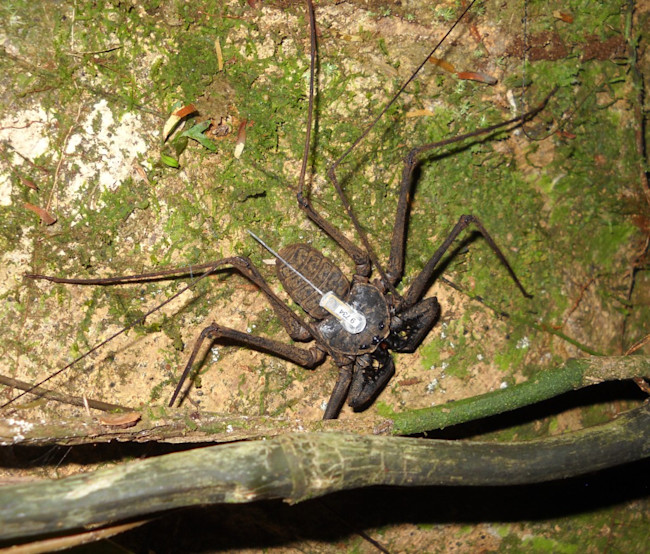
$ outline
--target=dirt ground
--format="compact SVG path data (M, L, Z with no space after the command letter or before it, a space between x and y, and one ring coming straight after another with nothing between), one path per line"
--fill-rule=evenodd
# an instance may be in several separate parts
M1 7L0 194L0 287L3 333L0 375L35 383L70 363L181 289L188 279L114 286L74 286L24 279L25 273L90 278L143 273L239 255L250 256L274 290L303 315L279 284L270 258L245 233L250 228L276 248L303 241L324 252L351 277L353 262L297 208L294 195L305 136L310 36L302 2L10 2ZM433 150L418 166L409 222L404 277L397 290L404 293L463 212L480 218L533 298L525 299L480 234L467 230L448 252L426 296L437 296L443 310L436 326L415 354L394 354L397 373L373 405L360 414L345 406L339 418L347 428L366 432L387 413L437 405L517 384L572 357L596 355L650 354L646 338L650 311L647 264L650 200L639 137L645 128L640 83L647 83L647 2L637 2L630 17L627 5L611 1L586 11L578 1L528 6L527 35L522 27L523 4L485 2L473 10L337 173L381 263L387 262L404 157L410 147L443 140L519 115L558 86L546 109L522 130ZM105 551L183 551L372 552L379 543L390 552L559 551L644 551L649 516L647 462L546 486L497 489L375 489L347 492L293 507L277 502L176 512L102 544ZM306 427L320 420L338 375L330 360L312 371L230 342L205 345L180 408L165 409L195 341L209 321L290 343L262 292L234 271L219 271L47 383L49 389L161 415L201 413L264 419L262 428L220 429L195 441L259 438ZM326 176L327 168L360 134L454 21L457 5L413 2L317 2L318 48L316 124L307 168L313 205L355 242L360 243ZM558 434L606 421L643 400L634 387L624 385L567 399L457 435L502 440ZM175 446L154 441L71 446L60 440L56 446L2 446L2 479L60 478L101 465L170 452ZM2 416L49 422L101 417L99 412L25 395ZM199 114L168 139L163 130L171 111L193 103ZM19 391L1 386L1 403ZM640 36L635 58L628 45ZM194 442L189 428L182 442Z

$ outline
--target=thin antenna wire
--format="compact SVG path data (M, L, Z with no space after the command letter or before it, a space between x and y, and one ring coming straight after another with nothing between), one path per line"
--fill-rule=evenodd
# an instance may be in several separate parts
M343 153L340 157L333 162L328 171L328 175L339 196L344 208L365 248L372 263L380 276L381 280L395 298L401 299L401 296L387 277L386 273L369 241L367 236L356 216L336 176L335 171L342 162L365 138L389 109L397 100L405 89L417 76L428 61L454 30L477 1L473 0L461 14L406 81L402 85L398 91L371 122L362 133Z
M250 235L267 250L293 272L303 280L317 292L322 296L326 294L320 290L314 283L301 273L287 261L278 253L274 250L255 234L252 231L248 230L247 231Z
M406 88L416 77L432 56L450 35L472 7L477 0L473 0L464 10L461 14L420 64L403 84L398 91L384 107L363 132L344 152L332 165L332 168L336 168L349 154L369 133L376 124L397 100L402 93Z

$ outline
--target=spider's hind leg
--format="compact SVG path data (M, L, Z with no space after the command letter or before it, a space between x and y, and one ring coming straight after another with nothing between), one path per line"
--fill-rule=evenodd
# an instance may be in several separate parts
M308 341L313 339L314 335L302 319L289 308L271 289L264 278L248 257L240 256L229 259L231 265L241 273L245 277L255 284L264 294L270 303L275 313L280 320L291 339L295 341Z
M316 346L306 349L301 348L274 340L242 332L231 328L225 327L214 322L204 329L195 343L192 352L180 378L169 404L170 408L174 404L194 364L197 355L206 339L213 341L220 339L226 339L273 355L290 361L305 368L310 369L322 362L325 357L325 352Z

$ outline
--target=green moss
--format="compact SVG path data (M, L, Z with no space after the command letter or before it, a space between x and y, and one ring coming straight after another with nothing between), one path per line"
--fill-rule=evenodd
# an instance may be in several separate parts
M265 256L242 236L245 228L253 228L278 247L303 239L326 251L338 263L350 265L345 255L298 212L293 191L305 133L307 57L304 27L293 29L258 21L246 5L209 2L196 6L153 1L141 9L108 2L76 2L75 27L31 4L11 3L21 18L6 16L8 37L26 33L34 43L35 68L7 73L23 100L48 85L42 101L55 112L52 141L57 147L34 162L53 173L68 130L74 126L80 96L106 99L117 120L127 110L149 118L148 131L159 129L173 101L203 102L202 121L222 116L214 105L249 124L243 158L233 159L234 135L219 141L215 155L192 143L181 156L181 171L147 166L149 184L127 179L112 191L100 191L94 178L84 184L75 225L64 207L56 232L47 233L12 209L0 208L0 244L46 235L39 261L44 272L60 274L131 273L165 265L193 263L222 257L224 246L259 261ZM581 61L587 31L604 38L622 33L620 6L607 2L587 11L578 1L566 6L580 24L563 25L548 17L544 4L530 4L531 34L554 28L572 49L563 60L534 60L527 68L531 106L554 85L561 85L546 111L528 127L532 133L540 123L562 122L564 134L552 134L541 141L506 141L506 133L434 150L423 157L418 169L408 236L404 291L464 212L479 216L535 298L526 301L483 239L465 231L442 269L470 295L482 297L493 309L513 315L499 327L500 349L491 364L502 369L507 381L529 351L516 346L526 336L534 349L549 337L522 322L560 326L576 300L575 289L567 290L568 275L580 284L596 274L603 314L618 314L622 308L615 278L630 265L625 253L636 235L624 197L639 172L627 107L633 102L625 60ZM387 257L404 156L410 147L444 139L506 118L504 90L464 81L430 66L337 171L340 179L381 260ZM324 176L328 165L342 153L397 87L410 61L390 38L360 29L363 45L339 39L336 21L323 17L316 126L309 166L315 206L352 237L351 226ZM482 349L482 332L471 319L490 311L465 307L443 340L437 327L419 353L425 368L447 364L447 372L464 377ZM91 294L73 334L76 352L94 341L87 334L94 316L106 308L107 324L126 321L145 311L153 287L122 287L119 293L106 287ZM198 287L196 301L162 327L178 343L179 317L190 312L197 320L206 315L212 303L228 301L237 278L225 272ZM449 49L449 56L456 65L490 63L492 57L468 37ZM520 6L485 4L483 18L506 36ZM262 333L285 335L275 315L267 308L252 320ZM24 22L40 18L49 24L55 39L47 41ZM521 60L503 55L499 62L505 75L521 73ZM305 21L300 5L286 12L287 21ZM225 64L220 71L213 45L219 38ZM600 339L593 328L580 340L596 344ZM23 202L32 193L16 187L15 197ZM406 117L416 110L431 110L432 116ZM50 192L53 181L44 173L44 195ZM524 158L534 164L527 174L520 172ZM279 290L271 270L261 269ZM159 158L152 142L151 160Z
M224 432L228 432L228 430L233 428L233 425L229 426L224 424L210 424L206 425L204 424L197 427L201 432L210 435L210 434L217 435L223 434Z
M185 417L184 420L185 424L189 430L194 431L198 430L198 425L189 417Z
M425 345L421 347L419 351L422 357L422 366L426 368L435 368L439 366L441 362L440 354L443 344L441 340L436 337Z
M529 552L548 552L566 554L571 554L582 550L582 546L575 543L569 543L539 536L525 538L522 542L522 547L528 549Z
M389 419L393 416L395 412L393 408L388 404L380 400L378 400L376 404L377 413L381 416Z

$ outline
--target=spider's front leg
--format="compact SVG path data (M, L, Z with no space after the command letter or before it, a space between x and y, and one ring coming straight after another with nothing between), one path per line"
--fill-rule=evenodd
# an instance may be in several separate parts
M139 319L122 330L119 334L131 328L136 324L144 323L146 318L188 290L194 287L197 282L213 274L225 266L231 266L256 285L267 297L290 337L297 341L306 341L314 339L314 335L303 320L286 306L282 300L272 291L261 274L248 258L243 256L235 256L210 262L183 267L163 270L147 273L106 278L66 278L37 274L26 274L25 278L40 280L45 280L56 283L82 285L98 285L105 286L158 281L186 276L194 278L191 283L151 310Z

